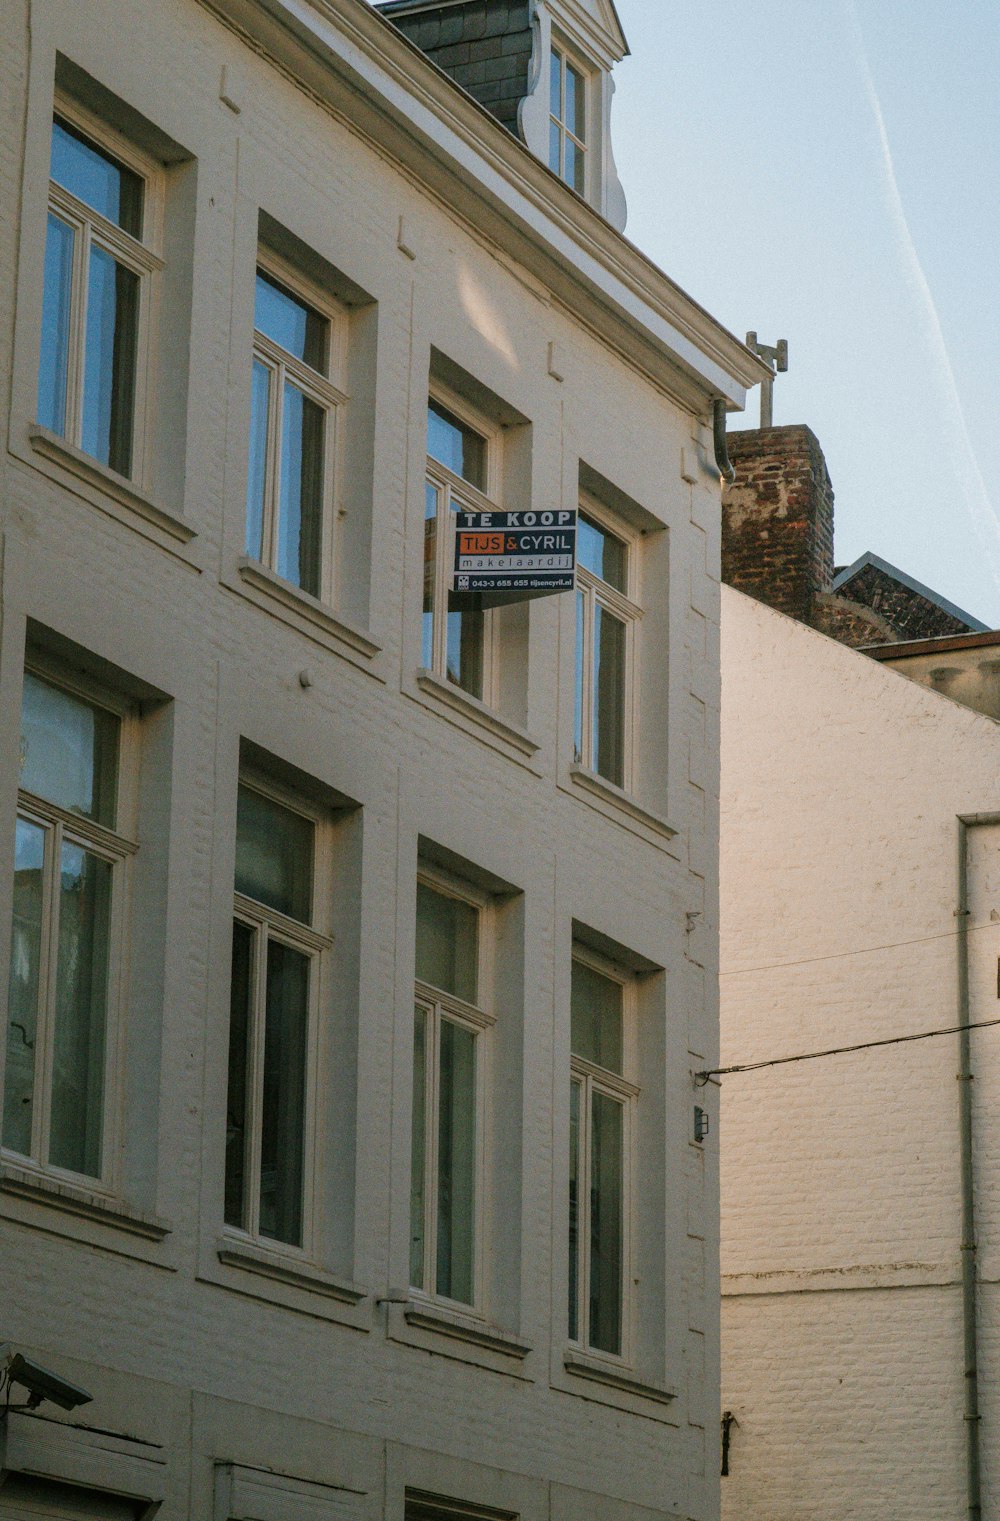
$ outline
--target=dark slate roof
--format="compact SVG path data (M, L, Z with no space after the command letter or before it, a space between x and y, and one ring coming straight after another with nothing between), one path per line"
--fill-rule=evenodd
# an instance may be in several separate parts
M411 41L513 133L518 135L518 105L528 92L532 42L528 0L422 0L377 0L377 8Z
M832 584L833 591L872 609L886 619L905 638L921 638L987 631L987 626L934 591L869 551L848 567L838 570Z

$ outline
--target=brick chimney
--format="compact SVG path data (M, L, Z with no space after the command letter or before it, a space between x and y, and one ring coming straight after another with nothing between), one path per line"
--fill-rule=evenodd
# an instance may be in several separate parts
M790 425L729 434L728 452L736 473L736 481L723 492L722 549L722 578L727 584L807 624L817 624L817 599L830 590L834 574L833 539L834 493L823 454L815 434L806 425Z

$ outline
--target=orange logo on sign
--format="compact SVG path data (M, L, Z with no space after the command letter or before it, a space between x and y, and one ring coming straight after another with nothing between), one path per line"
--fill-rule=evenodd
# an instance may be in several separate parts
M459 551L463 555L474 554L498 554L503 552L504 546L504 537L502 533L461 533Z

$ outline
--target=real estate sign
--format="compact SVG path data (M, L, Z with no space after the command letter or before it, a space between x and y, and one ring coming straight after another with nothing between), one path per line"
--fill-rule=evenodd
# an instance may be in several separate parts
M482 597L482 605L521 600L575 589L577 514L574 509L518 512L464 512L456 514L454 564L451 590L460 598L465 595Z

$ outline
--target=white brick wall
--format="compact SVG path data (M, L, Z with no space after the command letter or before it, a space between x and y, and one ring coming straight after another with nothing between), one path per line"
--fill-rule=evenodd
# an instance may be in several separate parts
M735 1412L730 1477L723 1481L723 1515L737 1521L945 1518L965 1512L956 1036L722 1078L723 1407ZM723 593L722 1061L741 1063L956 1024L957 815L997 808L1000 737L996 724L727 588ZM998 830L975 831L971 866L973 1019L997 1017ZM1000 1042L988 1030L973 1038L981 1271L992 1280L997 1243L992 1090L1000 1080ZM993 1289L982 1295L983 1451L995 1444L997 1354ZM1000 1495L987 1458L986 1517L996 1517Z
M0 1186L5 1294L0 1334L93 1392L81 1418L166 1467L163 1521L211 1514L215 1464L238 1464L340 1489L344 1514L400 1520L407 1484L541 1520L717 1516L717 1181L713 1153L692 1150L688 1047L703 1061L717 1056L714 988L718 685L718 484L703 460L698 484L680 478L681 448L692 458L693 415L519 263L520 243L500 220L476 228L445 203L430 156L425 184L361 131L372 101L358 97L358 122L331 113L195 0L129 0L127 26L119 0L14 0L0 15L0 387L10 399L8 448L0 458L3 595L0 696L0 963L6 976L21 674L29 620L169 699L145 721L144 775L159 778L142 811L140 851L162 846L168 864L162 913L137 902L132 951L146 990L128 1012L128 1067L143 1029L158 1101L131 1070L126 1117L125 1200L166 1224L165 1236ZM531 759L423 696L417 685L425 403L432 345L532 420L532 490L539 501L575 503L581 457L650 514L650 557L670 537L645 588L647 737L663 722L669 751L645 762L639 802L671 819L674 837L571 784L573 599L548 599L531 607L525 726L539 742ZM348 1156L335 1159L351 1222L334 1267L365 1291L358 1307L218 1261L236 778L241 736L363 806L356 934L339 947L351 996L330 1014L349 1058L356 1117ZM196 534L187 544L141 517L103 486L32 448L48 145L57 52L127 103L191 156L188 206L190 323L160 335L171 356L190 365L186 438L173 438L162 476ZM524 900L522 1089L501 1096L516 1109L524 1176L500 1179L489 1251L508 1255L504 1325L531 1345L523 1366L496 1368L462 1342L430 1333L419 1347L385 1297L397 1297L406 1277L414 889L418 834L520 890ZM243 533L253 272L260 206L378 301L377 402L369 659L246 588L235 569ZM665 970L646 1003L662 1030L663 1065L641 1081L666 1099L658 1137L664 1181L634 1231L655 1282L634 1284L635 1304L665 1305L664 1324L638 1348L636 1374L678 1390L669 1406L566 1374L564 1354L568 964L574 918ZM637 337L605 309L600 320L635 355ZM549 341L565 355L565 384L548 376ZM93 1437L106 1469L119 1461L114 1438ZM239 116L218 100L223 65ZM395 246L401 214L417 259Z

